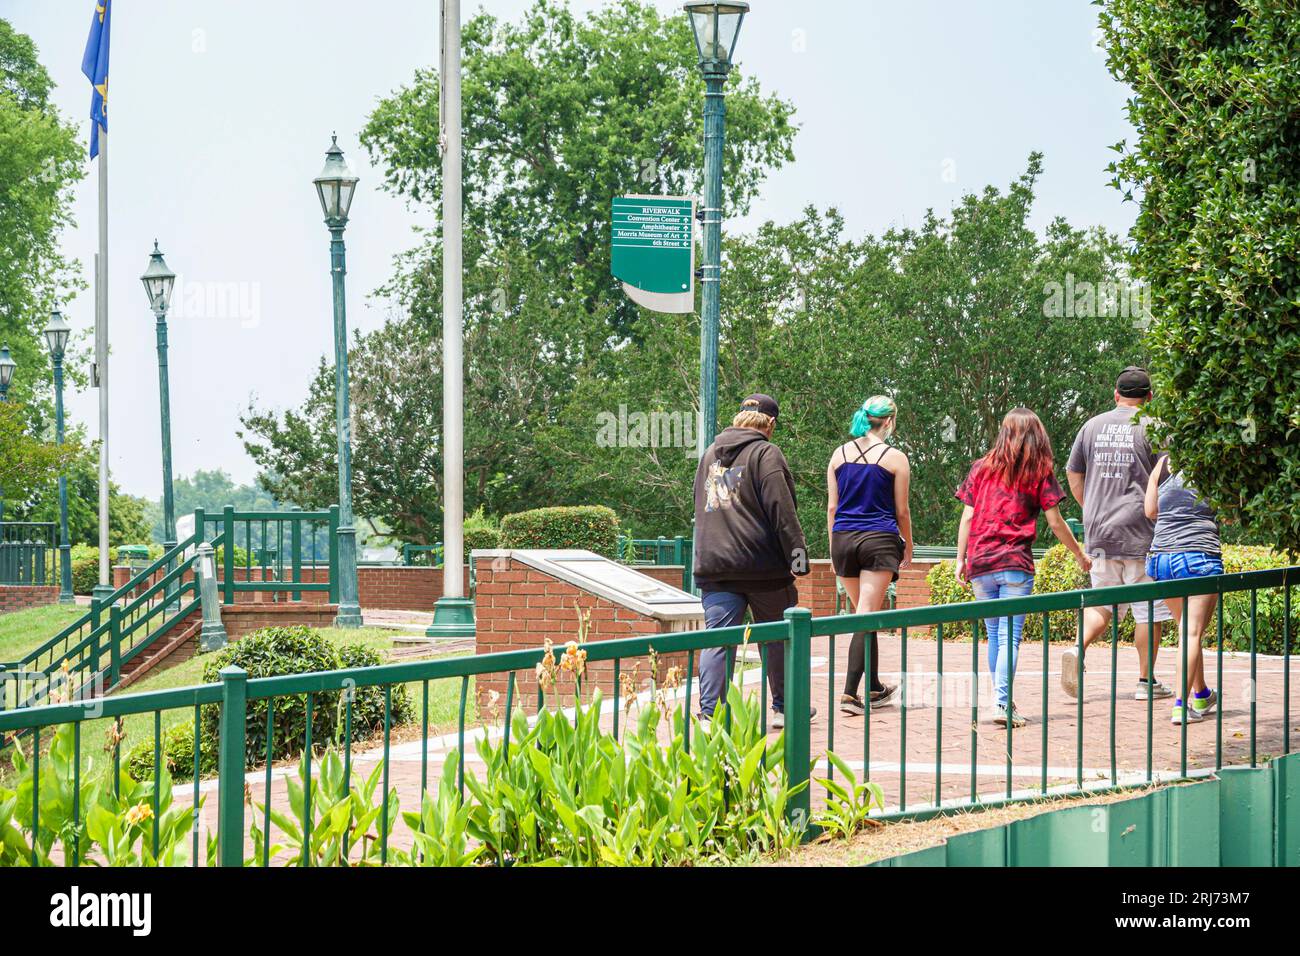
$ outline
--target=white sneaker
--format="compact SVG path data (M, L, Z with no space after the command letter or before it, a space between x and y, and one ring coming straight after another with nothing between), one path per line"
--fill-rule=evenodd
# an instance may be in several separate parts
M1062 653L1061 662L1061 686L1065 694L1072 698L1077 698L1078 694L1079 660L1077 653L1072 650L1067 650Z
M1139 679L1135 693L1134 699L1140 701L1168 698L1174 696L1173 691L1157 679L1154 683Z

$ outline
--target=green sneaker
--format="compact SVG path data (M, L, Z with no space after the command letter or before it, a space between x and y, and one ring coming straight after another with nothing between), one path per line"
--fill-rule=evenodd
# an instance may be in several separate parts
M1191 709L1201 716L1206 716L1213 710L1217 703L1218 698L1216 690L1210 689L1208 697L1203 698L1199 698L1192 694L1189 702Z
M1175 705L1172 709L1171 722L1174 726L1199 722L1203 720L1204 716L1194 708Z

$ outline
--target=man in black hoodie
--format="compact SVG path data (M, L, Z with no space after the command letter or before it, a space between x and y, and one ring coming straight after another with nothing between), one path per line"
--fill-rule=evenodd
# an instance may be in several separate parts
M796 512L794 481L782 451L770 441L780 408L769 395L754 394L744 400L730 427L722 431L701 458L694 484L695 515L694 580L700 589L708 629L741 625L748 609L755 623L782 620L785 610L799 603L794 578L809 572L806 542ZM735 648L704 649L700 656L700 716L710 720L719 697L724 695L728 668L734 662ZM761 644L767 667L775 729L783 726L784 644Z

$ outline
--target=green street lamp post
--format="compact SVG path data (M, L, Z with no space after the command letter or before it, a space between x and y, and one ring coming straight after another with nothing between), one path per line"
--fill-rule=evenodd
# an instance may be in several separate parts
M7 402L7 395L12 378L17 366L11 355L9 347L6 343L0 349L0 403ZM3 521L3 489L0 487L0 521Z
M70 333L70 327L56 306L51 312L51 320L43 332L50 355L53 371L55 398L56 442L61 447L64 441L63 362L66 346ZM59 602L65 604L74 603L70 555L71 550L68 522L68 496L66 471L61 471L58 480L60 519L60 585Z
M700 453L715 439L717 418L717 393L720 304L722 186L725 115L725 83L732 64L732 57L742 21L749 8L748 3L688 2L684 6L691 24L699 56L699 65L705 81L704 144L703 260L701 266L701 339L700 404L701 410Z
M155 316L159 377L163 486L162 495L165 551L169 551L176 546L176 530L174 509L168 363L168 349L166 316L176 275L167 267L156 241L146 271L141 277L152 310Z
M339 603L335 625L340 628L360 628L362 621L358 598L356 539L352 506L350 440L351 429L345 308L345 250L343 236L351 203L358 180L347 165L335 136L327 153L324 168L314 182L330 234L335 359L336 431L338 455L339 507L338 545Z

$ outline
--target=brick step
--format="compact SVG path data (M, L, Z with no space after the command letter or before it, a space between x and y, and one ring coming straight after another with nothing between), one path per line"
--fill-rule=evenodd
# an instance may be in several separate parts
M119 691L137 682L160 665L163 661L176 657L171 663L179 663L192 657L197 647L197 637L202 625L201 615L195 612L188 619L177 626L177 633L157 642L125 666L119 682L115 690Z

